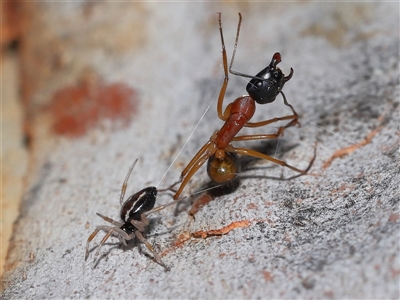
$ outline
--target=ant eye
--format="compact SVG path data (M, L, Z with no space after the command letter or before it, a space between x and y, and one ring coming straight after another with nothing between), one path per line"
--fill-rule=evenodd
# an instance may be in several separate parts
M261 87L262 86L262 82L260 81L259 80L256 84L257 87Z

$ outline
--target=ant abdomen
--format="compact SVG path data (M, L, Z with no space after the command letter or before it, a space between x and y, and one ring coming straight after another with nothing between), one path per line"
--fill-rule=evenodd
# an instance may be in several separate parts
M240 172L240 165L238 156L234 153L229 152L225 152L225 155L223 159L219 159L212 155L209 159L207 165L207 172L209 177L213 182L218 183L225 183L233 180L237 177Z
M210 194L214 196L220 196L234 192L239 186L240 182L240 178L239 174L241 170L241 167L238 155L234 153L230 152L225 152L225 155L223 159L218 159L214 155L209 158L207 165L207 172L209 177L212 181L210 184Z

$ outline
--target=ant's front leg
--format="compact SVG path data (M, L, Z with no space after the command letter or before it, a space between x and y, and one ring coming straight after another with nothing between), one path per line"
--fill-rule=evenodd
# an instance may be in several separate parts
M221 120L226 121L228 117L225 113L222 112L223 104L223 102L228 84L229 79L228 74L228 70L227 55L226 53L224 40L222 28L221 13L219 13L219 28L221 41L222 49L222 57L224 72L224 79L218 98L217 108L217 112L218 116Z
M300 125L298 121L299 116L291 104L289 104L286 98L286 97L282 91L279 92L282 94L284 100L284 104L287 106L291 109L293 114L291 115L286 116L282 117L277 117L272 119L264 120L266 121L254 122L249 122L244 125L246 127L260 127L265 126L272 123L279 122L277 121L291 120L288 124L284 126L279 128L281 130L282 127L282 132L281 132L283 135L283 132L286 128L291 127L296 125Z

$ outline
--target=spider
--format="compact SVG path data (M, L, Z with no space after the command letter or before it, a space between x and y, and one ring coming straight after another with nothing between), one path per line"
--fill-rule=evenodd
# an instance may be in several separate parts
M85 260L87 260L89 253L89 244L98 233L102 230L107 232L99 244L94 259L98 257L101 248L111 235L116 235L124 246L127 246L127 242L136 238L145 245L153 255L157 263L158 263L166 269L168 269L159 255L148 241L144 238L143 233L146 227L149 223L147 216L151 213L164 209L166 207L176 203L176 201L154 208L155 203L158 191L159 192L171 191L173 189L169 188L160 190L153 186L147 187L132 195L125 201L123 202L127 186L127 182L134 167L138 160L137 158L130 168L121 189L120 200L121 207L120 216L123 222L119 222L114 220L99 213L96 215L115 226L98 226L92 233L87 240L86 249Z

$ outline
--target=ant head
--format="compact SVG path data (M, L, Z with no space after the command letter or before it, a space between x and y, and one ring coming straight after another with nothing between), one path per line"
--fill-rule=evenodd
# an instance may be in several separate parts
M277 51L273 56L271 61L269 65L250 80L246 87L246 89L250 97L254 99L257 103L262 104L270 103L274 101L276 97L282 89L286 81L290 80L293 74L293 68L288 76L284 76L283 72L276 65L281 62L281 55Z

